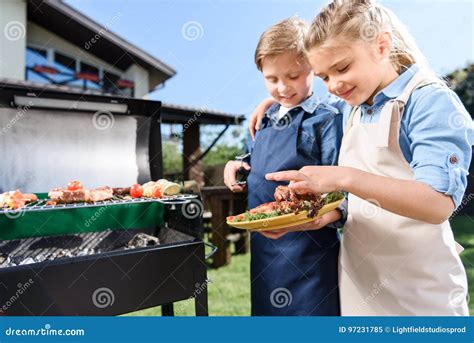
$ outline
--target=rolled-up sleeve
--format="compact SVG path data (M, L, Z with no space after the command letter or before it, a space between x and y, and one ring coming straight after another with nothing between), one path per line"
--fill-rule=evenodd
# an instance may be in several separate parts
M473 131L473 121L456 94L448 88L440 85L430 85L419 89L414 92L410 100L413 105L407 104L407 110L405 114L408 120L407 134L409 139L412 158L410 165L414 172L415 180L429 185L439 192L451 196L457 208L460 204L467 186L467 176L472 157Z
M347 220L348 214L348 200L347 195L337 208L340 212L341 213L341 217L339 220L329 224L326 226L336 229L343 228Z

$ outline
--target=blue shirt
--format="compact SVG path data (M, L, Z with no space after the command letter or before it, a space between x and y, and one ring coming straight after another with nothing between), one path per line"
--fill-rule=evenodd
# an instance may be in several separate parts
M343 131L342 126L342 113L336 108L322 101L313 93L311 96L295 107L290 110L285 116L290 115L295 118L301 111L305 112L298 134L297 141L297 152L303 155L314 158L319 162L315 165L336 165L337 163ZM262 127L269 124L269 120L278 121L278 112L280 108L280 104L274 102L267 111L262 122ZM257 131L255 140L257 140L260 131ZM251 153L254 144L250 144L250 151Z
M474 135L472 119L455 92L441 84L432 84L414 90L406 105L401 122L399 141L402 153L414 172L415 180L429 185L438 191L452 197L456 207L460 205L467 186L467 177L472 155L472 146L474 142ZM378 122L382 108L388 100L400 96L415 73L419 71L419 66L415 64L406 70L390 84L375 95L373 105L361 104L361 123L374 123ZM332 105L340 109L343 113L345 127L352 108L339 98L332 96L327 100Z

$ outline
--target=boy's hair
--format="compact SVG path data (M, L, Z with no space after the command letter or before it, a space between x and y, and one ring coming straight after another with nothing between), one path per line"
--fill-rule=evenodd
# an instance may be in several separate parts
M368 42L374 41L380 32L389 32L392 38L393 44L392 50L390 56L391 61L398 73L399 72L415 63L419 63L424 69L428 71L427 63L423 55L418 48L414 39L403 24L399 20L393 12L383 6L378 4L373 0L333 0L330 4L323 8L313 21L305 38L305 47L308 52L311 48L323 46L329 40L335 38L340 38L354 40L364 40Z
M255 60L258 70L262 71L262 62L265 57L273 57L291 50L304 57L304 39L307 32L307 26L306 22L296 16L292 16L270 27L261 35L255 53Z

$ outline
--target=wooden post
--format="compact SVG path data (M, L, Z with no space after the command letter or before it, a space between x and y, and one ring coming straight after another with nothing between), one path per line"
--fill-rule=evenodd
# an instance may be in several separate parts
M201 188L204 186L204 176L203 165L202 161L195 163L196 159L201 155L200 144L200 128L198 123L194 122L190 124L187 123L183 128L183 172L185 179L191 180L195 180Z
M226 223L226 216L228 215L229 201L218 194L211 197L212 218L211 220L213 229L211 239L211 243L219 248L213 257L212 267L217 268L227 265L231 262L231 254L230 243L227 239L227 235L229 234L229 229Z

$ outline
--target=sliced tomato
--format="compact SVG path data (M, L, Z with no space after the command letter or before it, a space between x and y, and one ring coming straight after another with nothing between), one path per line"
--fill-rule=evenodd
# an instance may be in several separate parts
M162 193L161 189L158 187L156 187L153 192L153 197L157 198L161 198L163 194Z
M67 189L71 191L79 190L84 188L81 182L79 181L70 181L68 184Z
M228 221L233 221L234 220L234 216L229 216L225 219Z
M142 196L143 192L143 187L139 184L135 184L130 187L130 195L134 198L139 198Z

